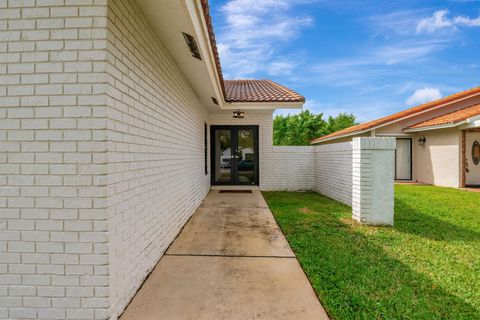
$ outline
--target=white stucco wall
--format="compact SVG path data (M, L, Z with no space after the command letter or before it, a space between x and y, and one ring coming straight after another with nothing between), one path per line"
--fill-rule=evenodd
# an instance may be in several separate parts
M441 186L458 188L461 184L461 131L457 128L432 130L423 132L407 134L402 130L408 127L408 126L448 113L480 103L480 96L474 96L433 110L416 115L386 126L376 129L372 136L383 136L403 138L412 138L412 179L416 181ZM351 141L354 137L367 136L371 136L373 132L369 131L360 135L325 142L324 144ZM419 136L423 136L427 137L427 143L423 146L419 146L417 141Z
M351 206L352 196L352 142L341 143L315 146L315 185L314 189L318 192L338 201Z
M414 179L420 182L442 186L458 188L460 185L461 174L460 176L461 164L461 132L456 128L449 129L433 130L420 133L427 139L424 145L418 145L418 136L412 140L414 151L414 158L413 165Z
M178 233L180 229L199 205L209 190L209 176L204 173L204 122L207 118L206 111L164 47L150 29L143 14L132 0L119 1L109 1L108 43L107 47L108 95L108 183L109 275L111 307L114 316L122 311Z

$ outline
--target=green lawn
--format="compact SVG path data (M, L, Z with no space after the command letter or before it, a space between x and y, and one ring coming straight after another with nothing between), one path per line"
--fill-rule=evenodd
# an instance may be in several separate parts
M267 192L263 194L326 310L333 319L480 319L480 194L452 189L427 186L397 185L395 191L395 227L376 227L360 225L352 220L350 207L314 193Z

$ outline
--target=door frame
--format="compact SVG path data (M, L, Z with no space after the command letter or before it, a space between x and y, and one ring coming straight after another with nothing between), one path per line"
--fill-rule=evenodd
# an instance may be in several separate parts
M259 125L210 125L210 155L211 181L211 185L234 185L257 186L259 185L259 160L260 156L259 151ZM232 154L238 147L238 130L252 130L254 134L254 141L255 163L255 176L253 184L240 183L238 180L238 163L235 159L231 167L231 181L226 183L216 183L215 180L215 160L215 148L216 144L215 139L215 130L230 130L231 138L231 144Z
M466 133L471 132L480 132L480 128L473 128L469 129L466 129L462 130L461 135L461 168L460 187L463 188L470 186L466 184L466 174L467 176L466 167L466 163L467 159L466 154L467 150L466 141Z
M400 181L411 181L413 178L413 149L412 138L396 138L396 140L409 140L410 150L410 177L406 179L398 179L397 176L397 151L395 148L395 180Z

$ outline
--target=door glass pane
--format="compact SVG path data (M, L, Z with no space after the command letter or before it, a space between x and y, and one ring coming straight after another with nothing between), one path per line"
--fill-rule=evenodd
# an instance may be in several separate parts
M230 183L232 178L232 172L231 159L232 153L231 130L215 130L215 175L216 183Z
M241 184L255 184L255 173L256 175L255 165L256 161L255 157L254 130L238 130L238 149L236 154L238 163L238 182Z
M396 144L397 142L396 155L396 179L405 179L403 180L411 179L411 146L410 139L397 139Z

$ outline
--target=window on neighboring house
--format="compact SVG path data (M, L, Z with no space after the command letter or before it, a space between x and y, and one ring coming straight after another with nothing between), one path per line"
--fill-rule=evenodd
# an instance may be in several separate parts
M208 173L208 142L207 138L208 134L208 126L206 122L204 124L204 165L205 175L209 174Z

